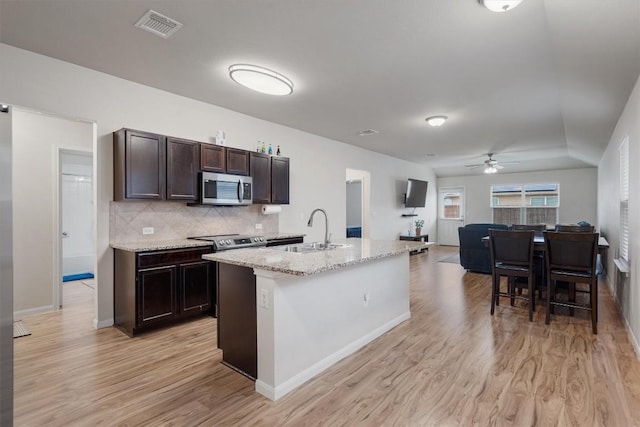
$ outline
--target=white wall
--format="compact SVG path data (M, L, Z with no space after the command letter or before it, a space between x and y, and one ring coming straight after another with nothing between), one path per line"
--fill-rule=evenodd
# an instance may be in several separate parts
M16 317L54 309L56 290L56 283L62 279L56 276L56 265L58 261L54 256L54 249L59 243L57 236L58 225L54 221L55 213L58 208L57 200L58 152L60 148L91 150L93 142L92 124L59 118L14 108L13 113L13 222L14 240L14 309Z
M351 182L347 181L346 184L347 206L346 217L346 223L347 227L362 227L362 183L358 181Z
M12 237L12 187L11 183L12 167L12 112L8 113L0 113L0 425L12 426L13 418L13 321L13 270ZM0 103L5 101L1 98Z
M491 186L497 184L559 183L560 187L560 198L559 223L569 224L584 220L592 224L597 224L597 181L598 173L596 168L586 168L582 169L556 170L527 173L499 173L491 175L479 175L455 177L444 177L438 179L438 187L465 187L465 223L492 223L492 214L490 206L490 196Z
M640 355L640 280L638 275L640 271L640 205L640 171L637 166L640 161L640 79L636 85L619 120L599 165L598 172L598 191L600 195L598 206L598 213L601 231L606 234L610 247L606 260L606 269L609 283L634 342L636 354ZM630 167L629 198L629 263L630 271L628 279L618 274L613 262L619 250L619 147L625 135L629 137L629 163Z
M371 237L375 239L395 239L407 227L403 217L402 192L408 176L435 182L435 177L429 168L376 153L251 117L218 107L175 95L6 45L0 43L0 91L5 102L71 117L80 117L95 122L97 126L94 173L97 181L97 241L96 245L98 289L97 326L111 325L113 313L113 255L109 245L109 205L113 192L112 165L112 131L126 127L202 141L210 141L218 129L226 130L227 145L253 150L258 140L281 146L282 155L291 158L290 196L292 204L283 207L279 220L279 230L308 233L307 240L321 240L324 232L321 226L306 227L307 218L314 208L323 207L329 215L330 230L334 236L343 235L346 224L346 208L345 170L349 168L369 171L371 175ZM426 208L418 210L429 233L434 233L436 206L435 188L430 188Z

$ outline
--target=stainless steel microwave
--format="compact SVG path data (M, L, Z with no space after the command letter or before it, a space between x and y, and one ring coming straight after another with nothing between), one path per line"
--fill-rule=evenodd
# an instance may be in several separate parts
M229 206L236 205L248 205L252 204L252 178L248 176L243 176L206 172L200 173L200 194L201 196L200 203L205 204Z

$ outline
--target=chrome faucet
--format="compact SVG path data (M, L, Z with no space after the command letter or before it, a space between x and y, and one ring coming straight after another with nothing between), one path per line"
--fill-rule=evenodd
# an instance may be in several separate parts
M312 227L313 225L313 218L315 213L319 211L323 213L325 217L325 235L324 242L325 246L329 246L328 222L328 218L326 213L324 209L319 208L315 208L312 212L309 218L308 223L308 227Z

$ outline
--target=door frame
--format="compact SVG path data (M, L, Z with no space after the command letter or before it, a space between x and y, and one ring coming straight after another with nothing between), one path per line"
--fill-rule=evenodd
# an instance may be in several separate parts
M53 147L55 160L54 171L55 178L53 181L53 224L54 241L53 256L53 301L54 309L58 310L62 308L63 298L62 274L63 268L62 264L63 260L62 248L63 244L62 239L63 219L62 210L62 154L69 154L85 156L92 158L92 173L93 177L92 182L94 202L94 206L92 215L94 219L94 242L97 242L97 225L95 222L97 219L97 215L95 199L96 193L95 166L96 164L94 151L90 149L81 149L77 147L69 147L57 145ZM93 262L94 271L97 271L97 254ZM94 126L94 140L95 138L95 124L91 123L86 123ZM93 290L95 299L97 286Z
M439 187L437 193L437 210L438 232L438 238L439 244L448 245L450 243L442 243L441 238L444 233L442 233L443 229L441 226L444 222L452 222L454 221L459 223L459 226L465 226L466 198L466 191L464 186L452 186L450 187ZM442 214L444 207L442 204L442 194L447 192L459 192L461 195L461 209L460 218L456 219L446 219L442 217Z

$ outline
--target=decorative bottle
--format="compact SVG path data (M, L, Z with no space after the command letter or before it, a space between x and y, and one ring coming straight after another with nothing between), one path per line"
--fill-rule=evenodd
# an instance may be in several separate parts
M272 146L273 145L269 144L268 149L268 154L271 154L269 155L273 154L273 151Z
M279 145L277 146L276 155L279 156L281 155L280 147Z

